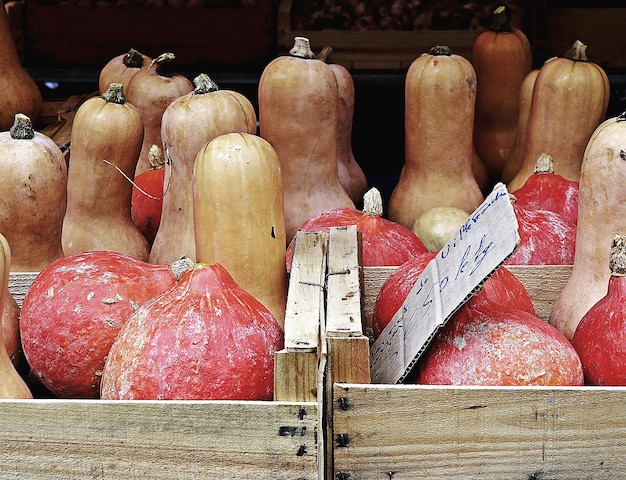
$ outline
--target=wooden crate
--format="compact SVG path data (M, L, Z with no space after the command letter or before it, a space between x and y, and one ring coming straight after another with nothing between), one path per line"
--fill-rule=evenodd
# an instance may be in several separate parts
M303 36L309 38L313 50L316 54L327 45L333 48L332 60L350 69L363 70L404 70L421 54L429 51L434 45L448 45L452 52L469 58L474 39L484 29L478 28L463 30L429 30L425 29L415 30L345 30L335 29L305 30L292 28L291 21L292 0L279 0L277 17L277 54L287 54L293 46L295 36ZM523 12L516 12L512 20L516 26L521 26Z
M464 480L475 478L491 480L512 479L603 479L626 478L626 387L467 387L371 384L366 381L348 382L335 378L331 369L326 380L329 386L327 412L329 427L327 443L332 443L327 455L332 466L329 478L346 479L447 479ZM363 281L356 290L343 283L341 295L334 295L329 284L328 298L339 305L327 305L328 312L341 311L344 317L361 319L365 329L371 322L373 303L382 284L394 267L361 267ZM540 317L547 319L552 305L569 277L571 266L509 267L527 288ZM355 299L362 301L360 306L355 304Z
M68 480L92 478L104 478L114 480L195 480L199 479L302 480L324 479L325 460L323 431L320 427L322 411L316 390L305 400L293 400L301 397L299 391L286 392L284 387L279 391L283 398L273 401L140 401L70 400L51 398L37 398L33 400L0 400L0 459L2 478L30 480ZM296 285L290 287L287 306L286 330L293 318L307 317L310 306L319 314L319 304L313 304L299 297L301 292ZM9 290L20 306L37 273L10 273ZM302 253L316 260L314 264L299 261L299 249L294 258L294 267L303 269L323 280L326 266L306 249ZM277 378L285 372L278 370L276 382L292 386L298 383L297 379ZM323 284L318 280L318 291L322 292Z
M47 2L43 0L28 0L26 8L26 32L24 44L24 61L26 66L41 68L98 68L115 56L125 53L132 47L152 57L168 51L173 52L179 69L257 68L266 64L274 55L274 11L273 0L254 0L240 3L241 7L221 6L219 1L204 7L179 6L131 6L139 3L132 3L128 6L118 6L116 2Z

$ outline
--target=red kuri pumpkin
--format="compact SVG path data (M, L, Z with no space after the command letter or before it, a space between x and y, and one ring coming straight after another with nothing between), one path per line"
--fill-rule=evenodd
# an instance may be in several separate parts
M570 223L576 224L578 212L579 182L565 178L554 171L554 164L550 155L542 154L537 160L534 173L526 181L524 185L512 193L516 200L517 204L528 210L544 209L552 211L558 214Z
M319 213L308 219L298 230L306 232L329 231L331 227L357 225L357 231L361 233L363 258L363 266L400 265L415 255L429 251L419 237L411 230L397 223L383 217L381 193L373 186L364 196L364 207L362 211L352 208L339 208ZM288 270L290 270L295 240L293 238L287 249L286 261Z
M283 347L282 330L274 317L261 303L237 284L224 267L217 263L197 265L184 273L177 285L138 309L128 320L112 346L108 355L102 379L101 397L105 399L190 399L271 400L273 396L274 354Z
M144 172L135 177L132 193L131 202L131 217L134 223L144 235L151 245L152 244L158 230L160 222L164 193L165 161L162 149L158 145L153 145L149 153L150 170Z
M626 386L626 236L619 234L615 234L611 248L609 263L611 271L606 295L593 305L582 318L576 328L571 342L581 358L586 384L595 385Z
M583 371L579 356L567 338L553 326L528 312L502 305L475 296L459 310L437 334L416 364L416 368L408 378L409 383L448 385L496 386L583 386Z
M415 283L430 261L437 256L438 252L429 252L414 257L403 264L390 275L382 285L375 302L372 321L374 338L378 337L405 301ZM481 295L495 302L535 314L534 306L528 293L518 278L505 267L500 267L494 273L483 285L481 289Z
M120 329L131 313L148 300L174 285L176 281L169 265L152 265L125 254L111 251L92 251L69 255L50 264L37 276L23 300L20 323L20 332L25 356L33 372L43 385L56 396L62 398L98 398L100 382L105 359L112 344Z

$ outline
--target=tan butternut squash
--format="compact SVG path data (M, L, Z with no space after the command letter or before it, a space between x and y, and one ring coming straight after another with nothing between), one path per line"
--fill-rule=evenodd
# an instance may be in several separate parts
M127 53L116 56L109 60L100 71L99 76L99 92L101 95L105 93L111 83L122 83L125 89L131 79L141 68L149 68L152 60L149 56L145 55L132 47Z
M8 130L14 122L14 116L19 113L26 115L34 122L39 118L43 103L42 94L34 80L23 67L19 59L14 39L10 27L7 13L4 4L0 10L0 130Z
M272 145L279 157L283 179L285 210L286 240L288 244L300 226L309 218L324 211L336 208L355 208L354 203L339 181L337 154L338 96L338 82L329 65L314 56L308 38L296 37L290 54L277 57L264 68L259 82L258 93L260 135Z
M355 100L355 89L353 77L348 69L342 65L332 62L332 47L325 47L318 57L329 65L337 80L339 97L338 110L338 122L337 131L338 137L337 146L338 176L341 184L357 207L361 207L363 203L363 197L368 190L368 179L354 156L352 145L352 135Z
M604 120L595 130L590 139L583 158L579 186L578 218L574 261L571 276L556 301L550 315L550 322L571 340L579 322L591 307L607 293L608 280L611 274L608 260L614 233L626 231L626 149L626 114Z
M109 250L129 255L146 262L150 251L149 243L131 218L132 181L143 138L143 124L136 108L125 100L122 84L112 83L103 97L91 97L80 106L74 118L71 134L71 147L68 173L67 208L63 222L62 242L65 255L94 250Z
M150 147L155 144L162 147L161 128L162 117L165 110L171 102L181 96L193 91L194 85L187 77L174 71L174 65L175 55L170 52L166 52L153 59L150 66L139 70L130 80L125 89L126 100L135 106L139 112L144 125L144 133L141 153L137 163L135 175L138 175L150 169L149 156Z
M503 168L514 146L519 121L519 99L522 82L532 67L532 56L530 44L524 32L511 26L505 6L499 6L494 10L492 23L488 29L480 33L473 42L471 52L471 61L476 73L477 86L473 137L478 155L486 167L492 184L501 180Z
M261 137L248 133L229 133L216 137L200 150L194 163L193 186L194 225L197 262L218 263L224 266L239 285L250 293L270 311L282 327L284 323L287 292L287 281L283 192L280 163L273 147Z
M6 302L2 315L2 336L7 353L18 373L24 378L28 372L28 366L22 348L19 329L20 307L13 295L9 292L7 295Z
M513 149L505 162L502 173L502 182L508 184L520 170L523 161L526 144L528 119L530 112L534 84L539 73L539 69L533 69L525 77L520 88L519 97L518 118L516 135Z
M196 85L194 91L184 95L171 102L163 114L162 125L162 137L166 159L161 217L158 230L155 237L150 254L150 263L169 263L183 256L196 260L193 212L193 195L192 180L195 160L198 153L209 141L222 134L237 132L255 133L257 128L255 107L243 94L230 90L222 90L205 74L200 74L194 80Z
M568 180L578 181L584 152L588 142L596 127L605 119L610 93L610 87L608 77L602 68L587 59L585 45L577 40L563 57L555 57L545 62L541 67L535 82L527 126L526 145L520 170L508 184L510 192L520 188L533 173L536 160L543 152L553 157L555 171Z
M30 399L33 397L29 388L23 379L17 371L7 351L4 341L0 341L0 398L9 399ZM9 244L4 236L0 233L0 312L4 311L7 300L7 296L10 295L8 287L9 283L9 276L11 260L11 252Z
M38 272L51 262L64 256L62 245L62 228L66 205L67 178L67 164L63 154L54 141L42 133L35 132L30 118L22 114L17 114L13 125L9 131L0 132L0 166L3 172L0 184L0 230L12 246L13 252L11 266L12 271L31 272Z
M471 63L463 57L452 53L447 46L438 46L414 60L407 72L405 86L405 161L398 181L389 200L388 213L389 219L411 229L417 219L425 212L436 206L454 207L471 212L483 201L484 197L472 169L472 161L475 151L472 136L476 87L476 77Z

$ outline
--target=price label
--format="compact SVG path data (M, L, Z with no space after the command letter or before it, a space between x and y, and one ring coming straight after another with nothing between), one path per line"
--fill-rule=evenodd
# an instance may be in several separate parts
M519 242L518 224L505 184L498 183L482 204L473 212L455 234L426 267L412 288L403 304L373 344L370 355L371 377L374 383L399 383L404 380L436 333L515 250Z

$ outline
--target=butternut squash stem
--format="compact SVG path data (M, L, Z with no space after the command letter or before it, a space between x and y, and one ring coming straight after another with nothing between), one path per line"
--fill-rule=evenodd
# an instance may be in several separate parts
M24 139L29 140L34 138L34 131L31 119L28 116L18 112L15 116L14 123L10 130L10 135L12 139L16 139L20 140Z
M320 52L317 57L320 60L326 63L332 63L331 57L333 49L333 48L329 46L325 46Z
M450 56L452 53L450 47L443 45L436 45L431 48L429 52L430 55L443 55Z
M202 73L194 78L193 82L195 86L193 94L205 94L219 90L217 85L206 73Z
M107 102L123 105L127 101L123 92L123 84L118 82L114 82L109 85L107 89L101 97Z
M512 32L512 27L508 17L506 13L506 6L499 6L494 10L492 22L489 28L489 30L499 33L504 32Z
M170 52L166 52L161 54L152 60L151 67L156 65L156 71L158 75L170 78L174 76L174 71L172 63L175 58L174 54Z
M131 48L128 53L124 56L123 60L123 64L127 67L132 68L140 68L143 64L143 56L137 49Z
M309 40L307 37L297 36L294 39L294 46L289 52L290 55L296 57L308 59L314 59L315 56L311 49Z
M589 61L586 55L586 51L587 45L578 40L576 40L570 49L565 53L564 57L571 60L576 61Z

